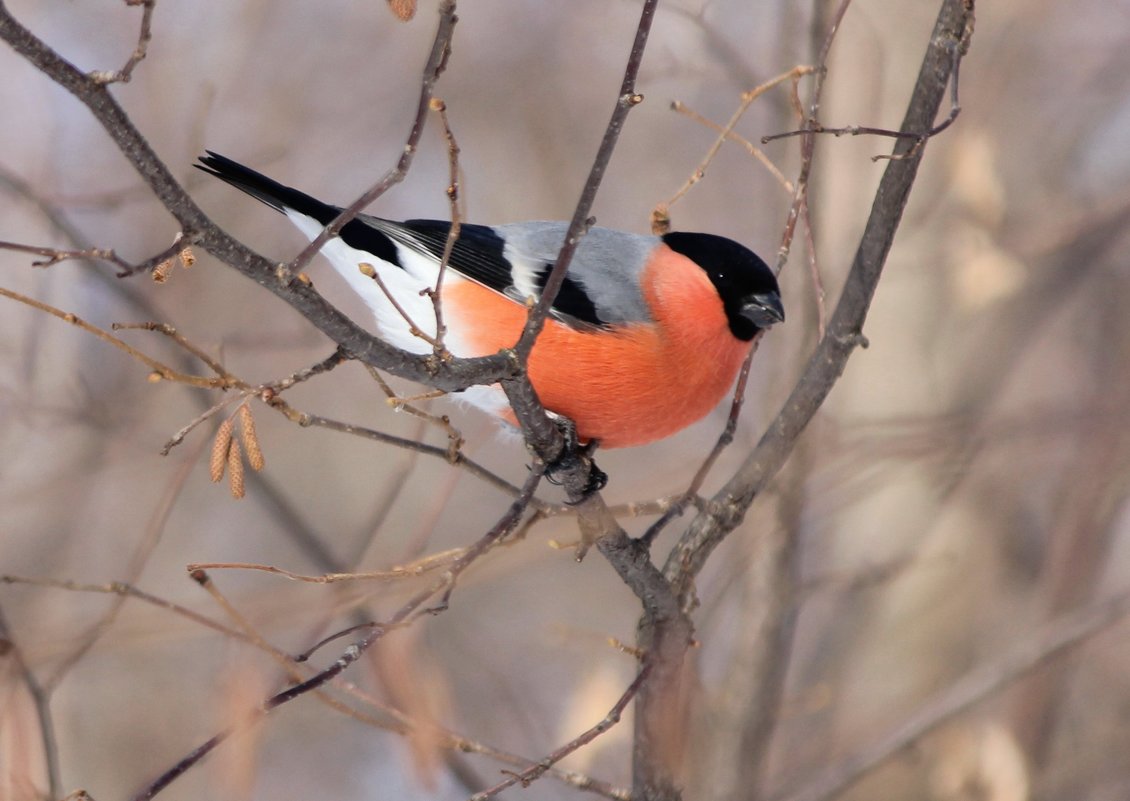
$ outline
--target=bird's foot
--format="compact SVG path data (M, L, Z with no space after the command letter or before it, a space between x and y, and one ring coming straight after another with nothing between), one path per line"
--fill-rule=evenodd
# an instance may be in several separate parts
M592 456L600 442L594 439L582 444L577 433L576 425L569 418L551 413L551 418L560 431L564 440L564 446L558 458L547 466L546 478L551 484L564 485L569 482L569 474L582 470L587 472L587 478L585 484L578 496L569 501L573 504L579 503L591 494L601 491L607 485L608 477L593 461Z

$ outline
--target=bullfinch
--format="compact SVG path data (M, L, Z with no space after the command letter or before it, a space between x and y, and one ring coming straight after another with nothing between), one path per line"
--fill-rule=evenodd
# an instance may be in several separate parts
M578 438L609 448L640 445L671 435L707 415L729 391L757 333L785 319L778 284L770 268L748 248L718 235L686 232L652 236L594 227L581 239L546 323L528 359L528 377L546 409L573 421ZM565 222L534 221L493 226L461 224L440 291L446 348L456 357L491 355L516 343L528 315L527 299L539 297L567 233ZM360 213L321 249L323 254L372 310L383 339L412 353L431 353L433 345L412 332L412 326L434 338L437 318L428 290L434 289L451 222L418 218L400 223ZM196 166L285 214L307 237L313 238L342 211L209 150ZM514 419L502 390L497 386L470 386L461 398L512 423ZM374 270L387 292L372 278Z

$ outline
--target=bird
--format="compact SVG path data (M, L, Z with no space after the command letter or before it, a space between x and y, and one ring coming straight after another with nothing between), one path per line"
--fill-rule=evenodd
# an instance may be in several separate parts
M708 415L728 393L759 332L785 320L777 278L765 262L742 244L717 234L684 232L644 235L594 226L581 238L545 325L528 357L527 376L546 410L573 423L578 440L608 449L638 446L668 437ZM446 331L443 344L456 358L490 355L515 345L526 321L529 307L540 296L566 236L567 222L531 221L496 225L460 224L439 294ZM412 219L400 222L360 213L321 248L321 253L374 313L378 335L391 344L416 354L431 353L436 330L436 311L431 297L452 223L444 220ZM314 239L342 210L210 150L193 165L286 215L307 238ZM516 421L500 386L467 387L459 398L514 425Z

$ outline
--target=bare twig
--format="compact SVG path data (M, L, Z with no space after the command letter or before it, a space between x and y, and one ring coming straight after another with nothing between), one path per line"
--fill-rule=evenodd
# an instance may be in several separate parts
M69 259L109 261L123 268L130 268L129 263L118 257L114 251L110 249L91 248L82 250L68 250L0 241L0 248L42 256L44 260L31 262L33 267L48 267Z
M415 116L400 157L395 167L387 172L380 180L348 206L315 237L283 270L286 275L295 275L301 272L328 240L337 235L346 224L371 203L405 178L414 159L424 127L436 83L446 67L451 50L452 37L457 20L455 0L442 0L439 9L439 22L431 51L423 71L422 83Z
M592 206L630 110L643 101L644 97L636 92L636 82L652 24L658 0L645 0L636 33L615 106L593 164L568 228L554 267L547 278L538 302L529 314L526 325L514 349L521 359L527 358L563 283L577 246L594 221L589 218Z
M246 641L242 634L208 617L181 605L152 594L133 585L123 582L111 582L103 584L94 584L50 578L0 574L0 584L32 586L84 593L117 595L135 599L160 609L170 612L223 635Z
M826 294L818 263L815 238L807 194L802 198L801 215L804 220L805 249L813 288L816 309L815 314L817 322L817 341L823 340L826 334L826 308L825 304Z
M271 481L261 474L252 476L256 494L268 513L273 517L277 529L291 538L315 563L331 569L333 562L326 547L290 506L282 491ZM70 243L73 249L87 249L91 246L82 233L70 222L63 210L39 193L36 188L16 175L0 167L0 189L26 202L36 209L59 235ZM146 295L136 289L132 283L119 280L101 270L93 269L90 273L96 281L129 306L135 309L140 317L152 319L159 316L159 312ZM207 390L195 389L190 395L196 403L202 406L210 405ZM182 372L187 372L192 368L187 354L178 354L174 361ZM174 244L183 246L183 238L178 236Z
M795 186L794 197L786 221L775 267L778 274L787 261L797 222L807 207L806 201L809 176L812 168L815 144L815 137L809 132L802 137L801 148L801 167ZM818 124L818 116L827 69L826 65L829 53L837 32L851 0L840 0L829 26L816 62L815 77L810 103L805 120L805 128ZM799 110L801 105L797 91L797 83L793 82L794 104Z
M145 536L137 545L121 576L124 583L132 583L140 576L151 555L158 544L191 472L197 463L204 449L203 443L180 465L152 513L145 527ZM48 693L54 693L65 677L90 649L99 641L115 622L126 599L126 595L118 595L112 602L109 607L87 631L75 638L75 644L43 684Z
M448 152L449 172L449 183L446 192L449 200L451 225L449 229L442 254L435 284L430 294L435 313L436 332L435 353L442 358L448 353L443 345L446 329L442 309L442 287L453 248L459 237L462 219L460 189L462 182L459 160L460 150L449 121L445 102L437 97L432 97L429 107L439 115Z
M228 379L233 378L222 364L203 349L197 346L185 337L173 326L157 322L144 322L140 323L115 323L111 325L111 330L144 330L159 333L173 340L179 347L204 363L219 377Z
M511 774L503 781L485 791L472 795L470 801L487 801L513 785L518 784L525 788L543 776L553 765L594 740L620 722L621 717L627 706L635 696L646 679L650 669L645 665L607 714L596 724L569 742L547 755L532 766L520 772Z
M410 398L399 397L377 370L369 365L365 365L366 369L385 394L387 401L392 408L403 411L427 423L443 430L448 438L448 461L453 464L459 461L461 448L464 442L461 432L453 426L446 415L433 415L413 405L416 400L430 400L446 394L439 391L434 391Z
M673 196L658 206L653 216L662 216L705 176L706 171L727 139L741 142L748 152L761 162L789 192L793 191L790 183L759 149L735 134L734 129L756 99L769 90L786 81L796 82L801 78L814 72L815 67L800 65L742 94L738 105L725 126L716 125L677 101L671 104L671 108L717 131L719 135L691 176Z
M466 569L498 542L516 529L544 473L544 465L535 464L520 496L513 501L506 513L491 529L449 567L438 581L411 598L386 622L369 626L368 634L347 648L330 666L307 679L271 697L261 704L254 716L250 716L244 725L253 724L275 709L309 692L320 689L342 673L385 634L416 619L422 613L431 613L445 608L457 580ZM236 732L233 727L215 735L192 751L133 797L133 801L149 801ZM444 592L439 608L423 609L424 604L440 592Z
M672 101L671 109L718 133L726 139L738 145L746 150L748 154L758 160L779 184L790 194L794 191L793 185L761 149L744 137L736 132L707 118L681 101ZM702 176L696 170L695 181L700 180Z
M195 563L185 566L188 571L225 569L250 570L275 574L291 580L310 583L323 584L352 581L390 580L417 577L447 566L466 553L467 548L456 548L427 556L402 566L396 566L383 571L371 571L344 573L332 573L316 576L300 574L274 566L254 563Z
M758 348L762 331L754 340L750 354L740 368L726 423L715 444L696 472L689 486L672 506L654 523L645 532L640 538L643 543L650 547L660 532L673 520L682 515L690 504L699 498L699 492L714 465L724 450L732 444L733 439L744 403L745 391L751 367L752 359Z
M0 296L11 299L51 315L80 328L121 350L150 368L154 377L158 380L164 379L196 387L212 389L225 389L233 386L233 379L224 377L210 378L182 373L150 357L134 348L112 334L74 315L10 290L0 287Z
M358 266L361 273L374 282L393 308L406 324L410 335L422 340L433 346L433 348L439 348L439 341L419 327L384 281L380 274L374 266L367 262L361 262Z
M957 119L961 110L959 100L959 71L960 63L967 43L954 43L951 55L953 61L951 69L951 103L950 110L946 118L922 131L917 132L856 125L839 127L827 127L820 123L813 116L808 120L806 126L800 129L766 136L761 139L762 144L781 139L795 136L817 134L829 134L836 137L847 135L853 136L868 135L915 140L914 145L910 150L901 153L876 155L872 157L872 161L903 158L913 154L927 140L943 132Z
M139 328L156 331L172 338L180 345L203 360L218 373L217 379L182 373L142 353L118 338L72 314L0 287L0 296L11 298L77 326L108 342L149 367L154 378L209 389L239 389L239 394L223 399L204 411L176 433L162 448L162 455L166 455L194 429L234 402L254 394L300 426L319 426L357 435L442 458L452 464L461 465L472 474L513 495L519 493L517 488L464 456L453 446L441 449L415 441L297 411L280 397L280 393L300 382L332 369L347 358L340 348L323 361L278 381L259 385L252 385L231 374L221 365L169 326L157 323L114 326L123 329ZM449 439L454 430L447 424ZM457 436L452 443L460 441Z
M87 248L79 250L69 250L7 242L0 242L0 248L44 256L43 260L31 262L33 267L46 268L67 260L104 261L115 265L120 268L118 275L123 276L149 271L177 256L187 247L178 240L174 244L142 262L134 264L119 257L113 249L99 248Z
M126 83L130 81L134 68L145 58L151 37L151 22L156 0L125 0L126 6L143 6L142 17L139 28L138 40L134 50L121 69L114 71L96 71L89 73L89 77L96 82L104 85L116 82Z

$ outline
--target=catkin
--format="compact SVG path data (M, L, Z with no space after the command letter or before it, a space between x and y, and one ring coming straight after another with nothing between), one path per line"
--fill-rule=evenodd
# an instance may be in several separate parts
M265 461L259 442L251 409L245 404L239 408L240 432L240 438L247 455L248 464L253 470L258 471L264 467Z
M210 461L210 477L212 482L216 483L222 480L225 470L225 466L229 458L229 453L233 439L234 422L229 418L221 424L216 433L212 449Z
M158 264L153 270L151 274L152 279L158 283L165 283L170 276L173 269L174 264L172 259L166 259Z
M228 454L227 465L231 492L234 498L239 499L243 498L245 493L244 472L241 450L238 440L232 440Z
M397 18L402 21L409 21L414 17L416 10L416 0L388 0L389 7Z

